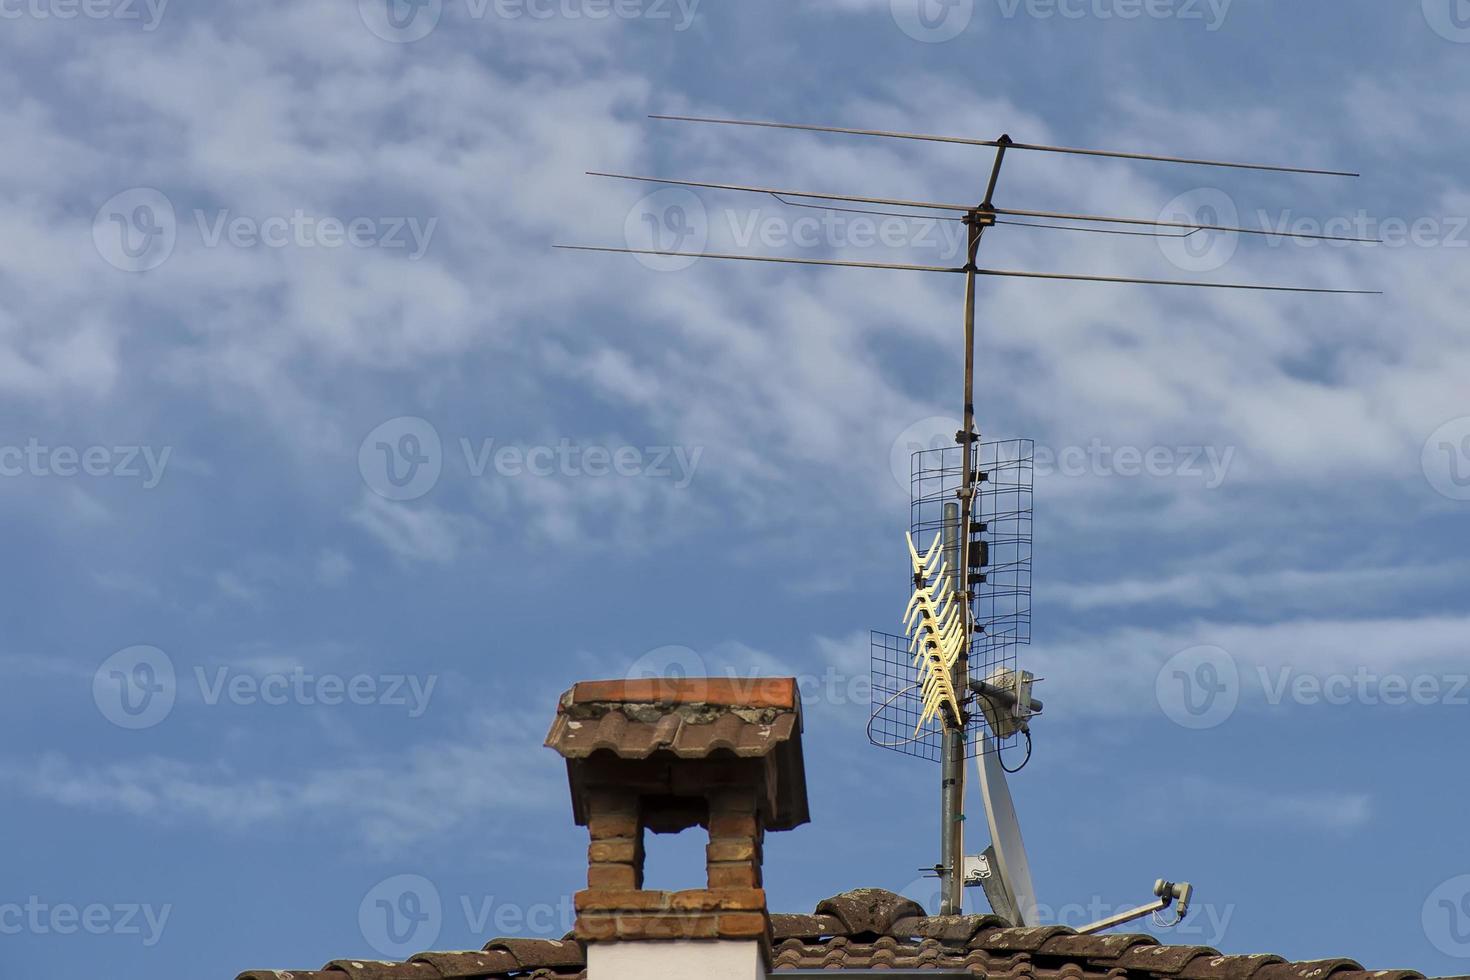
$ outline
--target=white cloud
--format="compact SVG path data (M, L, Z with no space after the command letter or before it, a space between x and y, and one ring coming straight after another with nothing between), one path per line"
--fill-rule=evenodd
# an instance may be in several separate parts
M107 764L84 764L52 752L35 763L0 762L0 780L9 790L69 807L154 821L198 823L234 833L263 833L304 822L330 830L349 829L355 839L386 856L396 854L424 841L463 831L478 823L565 805L565 787L529 733L538 734L544 720L498 718L480 721L459 740L427 743L371 763L340 763L297 772L254 776L226 763L200 764L156 756Z
M388 501L364 490L358 506L350 516L350 520L361 527L399 559L411 562L447 563L458 555L463 539L474 531L474 525L468 519L447 513L432 505L419 502L409 504Z

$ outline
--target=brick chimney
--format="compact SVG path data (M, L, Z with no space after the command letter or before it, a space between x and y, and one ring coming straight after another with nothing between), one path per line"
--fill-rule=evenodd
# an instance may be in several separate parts
M581 682L563 696L546 744L566 758L575 820L590 830L588 888L576 895L576 937L588 944L588 980L644 980L653 976L705 980L759 980L770 966L770 923L762 881L762 849L765 832L791 829L809 821L801 744L801 708L794 679L652 680ZM706 889L672 892L643 890L644 833L676 833L697 826L708 830Z

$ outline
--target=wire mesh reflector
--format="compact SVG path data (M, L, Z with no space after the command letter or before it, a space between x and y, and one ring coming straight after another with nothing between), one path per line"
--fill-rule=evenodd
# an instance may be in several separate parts
M981 443L973 448L978 483L971 520L970 612L974 629L969 642L969 679L983 681L1003 669L1015 670L1017 646L1031 641L1032 501L1034 471L1034 441L1016 439ZM922 681L907 637L874 630L869 646L873 705L868 737L877 746L936 761L942 757L942 730L935 724L914 732L923 709L920 687ZM911 532L916 547L926 551L945 527L945 505L955 503L963 482L962 449L958 446L915 452L911 458ZM983 714L971 704L966 753L977 751L975 729L985 724ZM993 748L1003 749L1014 743L1017 737L988 740Z

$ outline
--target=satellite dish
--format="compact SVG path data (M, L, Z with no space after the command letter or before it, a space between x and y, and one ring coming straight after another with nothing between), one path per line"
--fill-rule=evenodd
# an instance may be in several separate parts
M992 874L983 883L993 909L999 914L1013 919L1016 926L1034 926L1039 924L1035 894L1019 823L997 747L992 745L990 733L982 730L977 737L983 741L977 754L980 785L992 842L986 855L991 856Z

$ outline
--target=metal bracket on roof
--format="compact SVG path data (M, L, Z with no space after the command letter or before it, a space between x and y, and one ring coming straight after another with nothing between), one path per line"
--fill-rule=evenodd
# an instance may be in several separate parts
M1181 922L1185 918L1192 895L1192 886L1188 882L1174 883L1159 878L1154 885L1154 894L1159 897L1155 901L1078 928L1077 934L1093 934L1159 912L1167 908L1177 899L1179 903L1174 924Z

